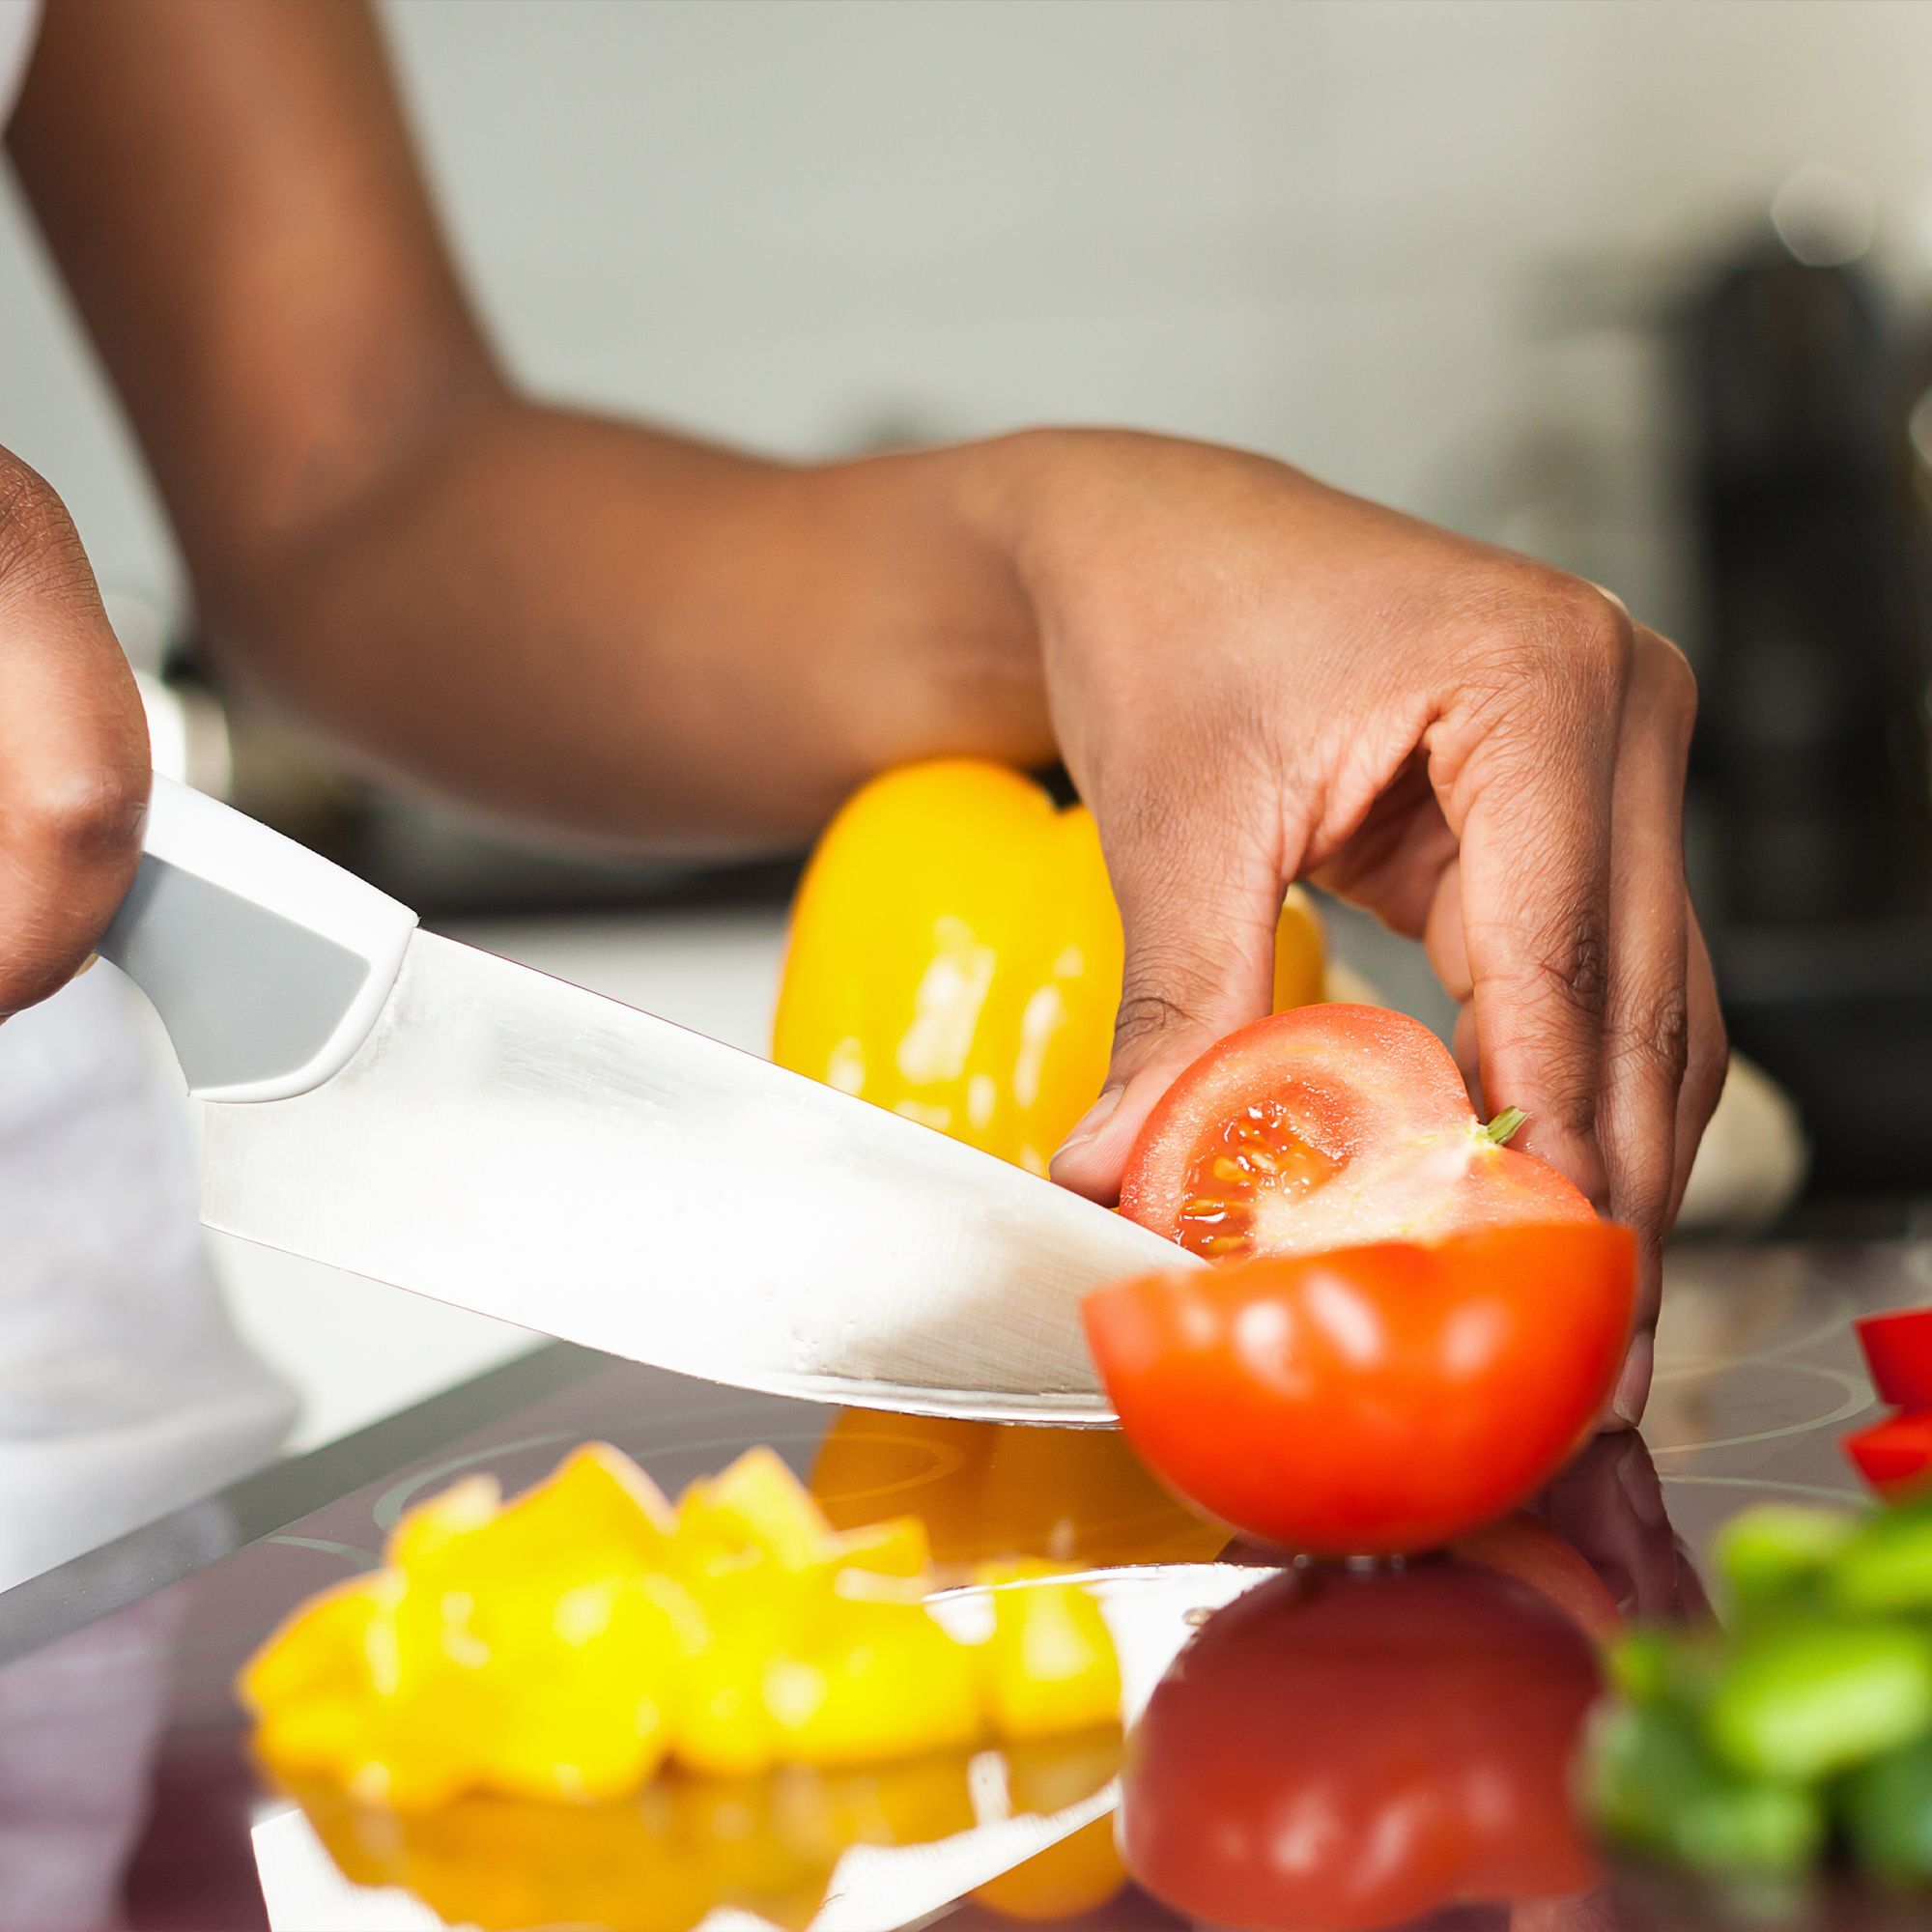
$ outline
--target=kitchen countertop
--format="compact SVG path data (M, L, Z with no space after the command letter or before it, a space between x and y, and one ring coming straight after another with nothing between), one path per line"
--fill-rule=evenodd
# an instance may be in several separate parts
M753 1441L772 1441L838 1514L924 1513L942 1552L965 1557L1024 1546L1105 1571L1180 1556L1195 1567L1169 1571L1168 1610L1198 1587L1204 1606L1226 1600L1232 1569L1118 1455L1118 1437L1087 1432L1030 1432L867 1416L722 1388L550 1345L349 1438L245 1480L232 1490L0 1597L0 1838L9 1884L0 1889L0 1932L114 1925L128 1931L371 1928L395 1932L445 1922L405 1889L357 1887L339 1875L302 1810L258 1783L228 1688L236 1665L306 1593L370 1566L398 1510L461 1470L492 1469L513 1490L546 1472L568 1446L592 1435L617 1442L672 1491ZM1759 1498L1858 1499L1836 1439L1873 1406L1848 1324L1855 1312L1932 1300L1932 1247L1880 1246L1681 1249L1674 1252L1655 1395L1642 1441L1603 1438L1538 1506L1546 1523L1584 1555L1624 1609L1651 1616L1696 1611L1713 1533L1738 1507ZM1609 1928L1717 1924L1716 1908L1621 1876L1589 1904L1542 1905L1514 1918L1460 1911L1453 1924ZM1089 1927L1190 1924L1131 1887L1075 1922ZM928 1898L924 1908L952 1927L1000 1923L989 1906ZM828 1922L859 1927L869 1908L855 1880ZM1875 1905L1831 1922L1880 1924Z

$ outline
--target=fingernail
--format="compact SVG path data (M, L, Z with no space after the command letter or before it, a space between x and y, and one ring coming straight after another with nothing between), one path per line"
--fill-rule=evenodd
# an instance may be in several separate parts
M1612 1559L1602 1559L1595 1562L1594 1567L1599 1578L1620 1610L1628 1613L1635 1605L1637 1592L1634 1578L1626 1567Z
M1118 1106L1124 1090L1121 1084L1106 1088L1063 1142L1055 1156L1078 1148L1094 1138Z
M1667 1520L1659 1484L1641 1444L1634 1439L1624 1450L1615 1467L1618 1483L1639 1526L1652 1531L1662 1528Z
M1654 1358L1654 1342L1647 1333L1634 1339L1619 1379L1612 1405L1614 1412L1629 1426L1635 1427L1642 1417L1653 1376Z

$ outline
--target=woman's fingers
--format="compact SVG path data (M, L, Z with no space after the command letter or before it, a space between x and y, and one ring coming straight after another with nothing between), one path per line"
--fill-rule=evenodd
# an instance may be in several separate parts
M1124 966L1112 1060L1103 1094L1052 1159L1054 1179L1104 1203L1116 1199L1127 1151L1148 1113L1179 1073L1228 1032L1267 1012L1271 1001L1274 931L1282 898L1284 864L1279 845L1279 805L1212 781L1212 764L1194 762L1195 779L1148 792L1144 810L1122 798L1098 786L1094 806L1122 923Z
M1692 910L1689 920L1687 953L1687 997L1688 1034L1686 1072L1677 1102L1673 1175L1665 1226L1673 1224L1681 1208L1699 1144L1722 1094L1728 1068L1728 1043L1709 950Z
M1695 700L1694 681L1680 652L1654 633L1639 627L1634 632L1632 668L1622 723L1613 797L1607 970L1598 1136L1605 1159L1608 1212L1636 1230L1639 1239L1638 1336L1646 1338L1655 1325L1661 1283L1662 1244L1671 1211L1680 1097L1689 1052L1687 976L1689 910L1682 856L1683 794ZM1613 1400L1617 1418L1634 1424L1649 1391L1649 1350L1638 1342Z
M1250 458L1108 438L1066 447L1037 505L1050 539L1020 547L1021 579L1038 599L1056 730L1102 835L1123 919L1126 967L1109 1091L1055 1161L1056 1177L1110 1199L1132 1137L1168 1081L1219 1036L1267 1009L1270 942L1282 885L1302 867L1422 940L1446 987L1468 1008L1457 1042L1474 1055L1483 1105L1529 1115L1521 1142L1642 1235L1649 1269L1643 1322L1655 1320L1656 1255L1721 1065L1720 1034L1688 908L1681 855L1684 770L1695 693L1683 658L1603 591L1521 558L1461 542ZM1127 489L1112 464L1137 452L1152 466Z
M1447 990L1469 1001L1457 1033L1463 1058L1475 1046L1486 1108L1520 1107L1531 1117L1523 1140L1579 1182L1605 1211L1635 1228L1642 1247L1636 1338L1612 1403L1616 1419L1634 1423L1648 1395L1663 1238L1704 1115L1700 1110L1716 1024L1715 993L1701 987L1693 1026L1689 986L1690 919L1682 862L1683 788L1696 697L1690 670L1674 646L1604 607L1624 643L1581 638L1572 665L1558 663L1453 774L1445 806L1463 822L1460 865L1444 871L1424 938ZM1700 1074L1698 1095L1684 1103L1694 1031Z
M1611 809L1631 645L1629 625L1608 602L1588 591L1531 615L1518 648L1497 654L1483 685L1461 693L1431 740L1432 765L1445 816L1462 842L1457 882L1463 938L1486 1106L1520 1108L1529 1118L1523 1141L1601 1202L1607 1187L1597 1133L1610 941Z

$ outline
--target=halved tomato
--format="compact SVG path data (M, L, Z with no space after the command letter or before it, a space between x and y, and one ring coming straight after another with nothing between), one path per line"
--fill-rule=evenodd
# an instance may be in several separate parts
M1629 1229L1595 1221L1492 1228L1426 1246L1392 1242L1302 1257L1263 1256L1214 1268L1160 1271L1092 1292L1083 1308L1089 1344L1126 1435L1152 1468L1186 1498L1247 1534L1301 1551L1329 1555L1398 1553L1435 1547L1520 1503L1555 1473L1591 1425L1611 1388L1629 1338L1635 1293L1635 1243Z
M1373 1007L1334 1004L1301 1008L1261 1020L1225 1037L1181 1074L1149 1117L1128 1156L1121 1210L1204 1258L1312 1253L1382 1240L1420 1240L1489 1225L1595 1220L1590 1204L1571 1182L1544 1162L1500 1144L1508 1136L1478 1122L1454 1059L1429 1030L1406 1015Z

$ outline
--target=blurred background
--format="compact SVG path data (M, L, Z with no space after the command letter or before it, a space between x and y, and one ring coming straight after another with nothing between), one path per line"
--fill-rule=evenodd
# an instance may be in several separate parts
M384 10L432 175L483 308L512 364L533 388L804 458L1047 421L1127 423L1250 445L1434 520L1531 552L1604 583L1691 653L1705 685L1691 853L1735 1037L1795 1095L1814 1158L1794 1226L1890 1233L1914 1224L1932 1163L1932 798L1927 785L1928 503L1932 503L1932 8L1910 0L1113 0L1084 6L1034 0L390 0ZM501 844L429 809L346 785L275 723L236 710L198 681L191 611L155 498L9 185L0 189L0 423L73 509L130 652L156 681L156 731L196 779L352 863L444 927L749 1046L762 1046L790 872L782 863L716 875L573 861ZM247 1331L304 1384L314 1441L527 1339L348 1278L236 1249L221 1258ZM1350 926L1344 950L1394 990L1415 967Z

